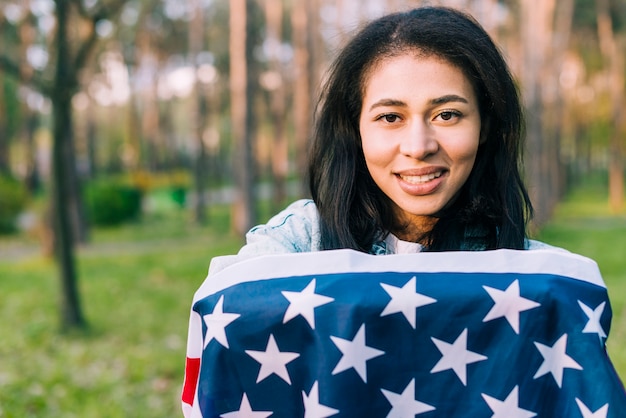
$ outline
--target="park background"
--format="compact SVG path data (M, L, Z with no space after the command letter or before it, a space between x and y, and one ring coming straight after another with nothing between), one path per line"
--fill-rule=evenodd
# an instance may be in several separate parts
M626 213L624 195L626 2L619 0L461 0L449 1L365 0L0 0L0 417L180 417L179 396L182 384L188 316L192 295L203 280L211 257L238 251L244 231L306 193L303 173L318 87L333 54L363 22L387 12L431 3L461 8L473 14L500 45L518 81L526 109L527 133L525 174L536 210L532 236L595 259L609 288L614 317L607 348L622 379L626 378Z

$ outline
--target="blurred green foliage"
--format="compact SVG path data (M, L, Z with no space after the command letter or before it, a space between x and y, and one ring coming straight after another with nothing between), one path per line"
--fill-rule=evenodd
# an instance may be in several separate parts
M92 224L100 226L116 225L131 220L136 219L141 215L142 201L142 191L138 188L116 179L99 179L88 184L86 190L86 201L89 220Z
M16 180L10 177L0 175L0 234L11 233L17 231L17 219L20 214L25 208L28 201L27 191L23 183Z

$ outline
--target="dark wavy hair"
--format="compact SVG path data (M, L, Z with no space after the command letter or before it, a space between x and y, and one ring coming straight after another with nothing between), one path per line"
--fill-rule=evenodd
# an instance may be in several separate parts
M481 117L481 142L472 172L453 203L439 214L434 228L425 235L426 249L432 251L470 249L523 248L526 235L526 226L532 214L532 206L520 173L524 123L518 91L507 65L497 47L478 22L464 12L444 7L425 7L385 16L369 23L342 49L330 69L329 75L321 93L309 158L308 174L311 193L319 211L322 249L350 248L368 253L374 243L399 227L393 215L390 202L374 182L367 169L361 145L359 122L366 79L374 66L386 58L412 52L441 58L462 70L474 87Z

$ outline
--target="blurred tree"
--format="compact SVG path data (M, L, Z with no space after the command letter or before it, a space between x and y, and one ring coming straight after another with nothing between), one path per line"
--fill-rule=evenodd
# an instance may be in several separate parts
M529 0L521 0L521 36L523 45L523 65L522 74L524 98L526 107L527 129L527 172L531 197L534 203L536 214L535 219L540 224L544 223L549 217L549 201L550 197L545 186L550 184L544 168L542 156L545 151L543 115L545 105L541 99L541 75L547 59L549 38L555 3L554 0L536 2Z
M523 98L525 103L527 142L526 171L531 197L535 207L535 222L537 226L544 224L550 217L555 206L563 192L563 168L560 157L560 126L562 122L560 77L563 57L569 43L569 35L573 13L573 3L569 0L561 1L549 0L538 2L530 0L520 0L520 34L522 57L521 77Z
M120 21L114 36L105 48L111 51L119 51L126 67L130 84L128 101L123 105L126 113L126 124L123 139L123 169L136 173L148 167L156 166L152 145L158 135L155 135L157 121L153 117L157 113L154 107L158 105L158 100L154 92L155 88L151 83L151 77L155 77L157 63L154 57L152 49L155 41L151 39L155 31L150 24L152 14L161 13L156 1L148 0L144 1L133 1L126 3L122 11Z
M269 70L264 74L263 85L269 91L270 99L270 118L273 129L271 160L271 169L273 186L272 211L277 211L285 202L287 197L288 149L288 143L286 133L286 96L285 75L282 62L284 58L283 32L282 30L284 9L282 0L265 0L266 37L267 51L269 63Z
M5 55L0 55L0 67L20 80L48 97L52 105L53 142L52 157L52 196L54 243L54 254L59 268L61 284L61 323L64 328L83 327L86 323L82 310L77 285L78 280L74 253L75 239L74 233L78 228L72 228L72 218L78 219L77 213L82 205L78 184L74 148L72 114L72 98L79 89L79 74L85 65L98 40L97 28L99 24L115 17L125 0L95 2L88 8L81 0L54 0L54 30L50 31L51 38L46 46L50 57L46 68L37 69L35 66L23 67L29 64L23 61L18 62Z
M53 174L52 195L54 219L55 255L61 271L62 291L62 325L68 328L84 326L86 322L82 312L77 286L77 276L74 257L74 243L69 213L72 207L68 206L68 201L81 201L77 185L76 166L73 146L72 101L73 95L79 90L79 72L85 65L98 39L97 26L100 22L114 18L126 0L118 0L108 3L101 2L88 10L80 0L55 0L56 27L53 48L55 54L53 82L45 90L52 103L53 123ZM76 24L84 25L84 34L82 38L72 40L71 29ZM81 21L72 21L80 16ZM73 9L78 16L72 16Z
M11 127L11 121L16 122L10 116L15 116L18 105L16 98L15 86L13 82L0 71L0 134L0 161L0 175L12 175L10 160L10 140L13 135Z
M293 99L295 156L296 172L299 178L304 178L307 165L306 161L307 145L308 140L311 134L311 118L312 114L311 107L311 92L310 88L311 72L309 42L310 27L307 7L299 7L295 5L292 7L291 18L293 38L294 58L294 86ZM300 191L301 196L305 194L304 189Z
M9 82L5 76L0 66L0 134L0 161L0 175L9 175L11 171L9 159L9 146L11 134L9 131L9 119L8 115L9 111L9 106L15 106L15 101L10 100L11 95L9 91L10 87ZM4 14L0 12L0 35L4 41L11 35L7 33L9 26L5 24L6 19Z
M141 128L140 132L142 148L138 150L144 167L154 170L170 169L181 166L180 152L177 147L175 139L173 107L175 101L171 98L163 98L159 92L159 86L167 72L177 68L171 63L178 61L179 54L184 53L187 47L188 22L183 20L182 16L178 18L168 17L166 2L150 1L150 4L142 8L136 23L137 29L133 34L133 41L129 42L134 48L133 54L126 54L132 61L126 60L134 79L143 80L144 85L140 92L135 91L138 111L141 121Z
M203 139L206 128L208 105L207 97L202 88L202 83L198 80L201 53L205 50L205 27L204 10L200 0L190 0L190 6L192 10L192 17L189 23L188 38L189 57L194 70L194 87L192 91L192 100L190 120L195 153L193 174L195 195L194 208L194 221L200 225L206 222L206 206L207 162L207 150Z
M599 44L608 78L611 108L609 138L609 202L611 210L617 213L622 209L624 198L624 168L623 159L624 147L623 142L626 135L626 112L624 108L626 104L625 77L625 46L616 35L613 28L612 15L609 0L596 0L597 16L597 23Z
M256 4L253 0L230 0L230 18L229 22L230 38L229 42L230 62L229 74L230 78L231 140L234 160L233 168L236 185L236 195L233 207L233 230L242 235L256 223L257 216L255 187L256 177L255 144L255 97L258 81L258 66L255 61L254 52L258 39L258 24Z
M554 26L554 35L552 39L552 47L549 55L547 75L549 87L545 89L544 100L548 102L552 109L550 121L551 128L549 133L554 139L550 142L552 146L546 156L545 168L554 166L552 175L550 179L552 183L550 188L553 192L551 206L555 206L568 187L565 164L561 155L564 134L566 130L568 109L565 102L566 91L561 80L565 70L565 63L570 44L574 12L574 0L561 0L556 3Z
M22 96L25 96L21 103L22 126L21 135L24 151L23 155L25 172L24 177L27 188L32 194L39 188L40 184L38 164L36 158L35 134L38 127L40 118L39 111L32 103L37 101L40 93L34 92L29 88L22 88ZM28 52L30 47L36 43L37 33L36 22L31 15L28 19L23 19L18 27L18 51L19 62L24 63L28 62ZM32 77L33 69L30 65L20 65L21 77L22 80L28 80ZM30 9L30 1L26 0L23 4L27 11Z
M27 104L32 97L31 90L19 86L16 82L15 71L9 70L6 77L2 70L3 66L0 62L0 127L0 173L14 176L11 158L11 148L12 142L26 149L26 151L21 153L18 163L25 170L26 183L29 185L33 184L29 175L34 171L34 159L28 150L33 138L27 134L34 131L26 128L34 126L28 123L33 112ZM15 8L13 12L0 14L0 34L3 40L3 54L10 54L20 58L14 63L6 62L6 58L0 57L0 61L4 60L7 65L14 66L13 70L20 71L23 78L27 79L30 74L29 68L26 64L20 65L16 63L27 62L25 46L28 46L35 34L33 19L31 14L26 13L28 2L25 2L23 9ZM21 140L22 144L17 144Z

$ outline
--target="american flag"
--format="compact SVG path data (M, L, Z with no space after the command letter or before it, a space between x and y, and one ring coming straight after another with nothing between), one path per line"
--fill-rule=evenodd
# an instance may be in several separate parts
M182 397L185 418L285 417L384 417L609 418L626 417L626 392L605 351L612 316L607 292L595 261L557 249L527 251L503 250L476 252L453 252L374 256L347 250L265 256L240 262L208 277L194 296L190 319L185 380Z

